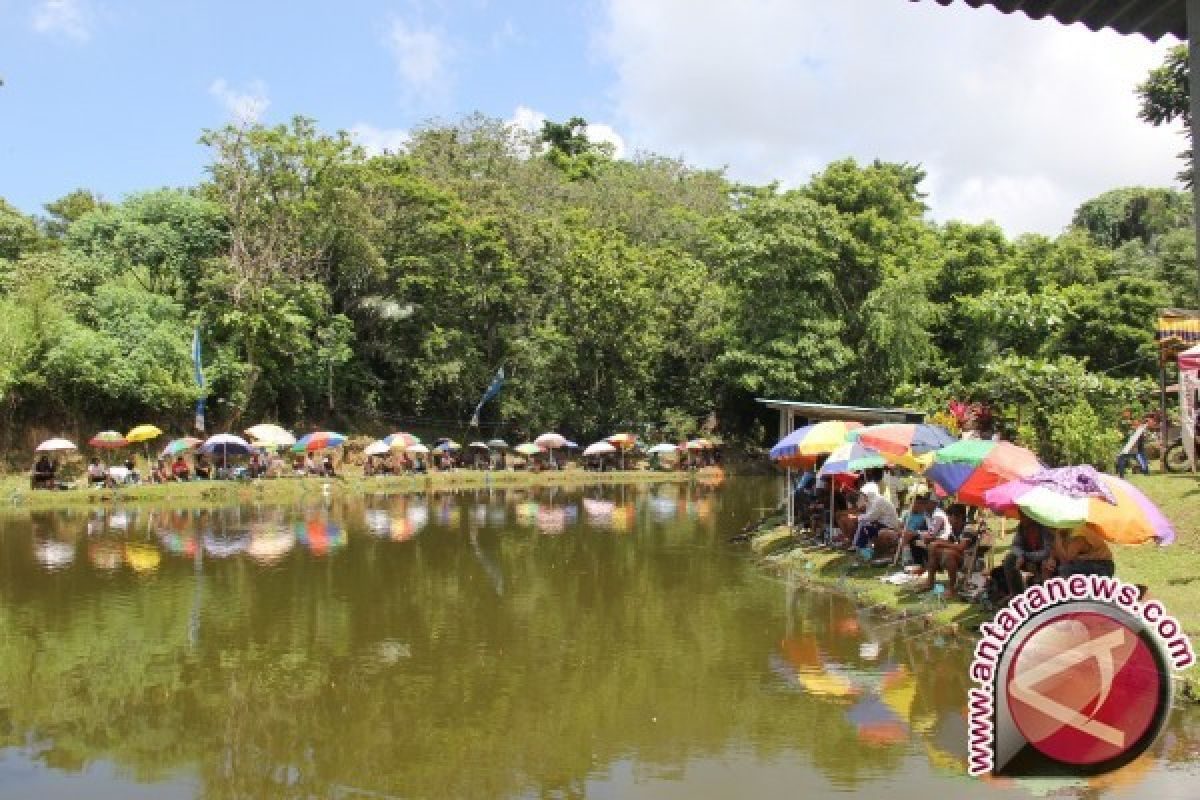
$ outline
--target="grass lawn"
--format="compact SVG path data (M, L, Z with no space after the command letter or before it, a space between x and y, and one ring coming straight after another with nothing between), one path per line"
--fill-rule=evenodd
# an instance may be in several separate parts
M1189 475L1153 474L1135 477L1132 481L1154 501L1175 526L1178 538L1172 546L1113 547L1119 577L1127 582L1147 584L1151 596L1160 600L1200 648L1200 479ZM782 537L783 529L775 528L755 537L756 550L777 549L767 560L773 567L797 580L809 580L841 588L865 605L881 605L895 611L930 617L934 622L970 629L993 615L977 606L959 602L939 602L929 595L915 593L909 588L880 583L878 577L893 571L890 567L873 567L859 564L857 558L849 554L822 549L800 548L779 552L777 548L788 545Z

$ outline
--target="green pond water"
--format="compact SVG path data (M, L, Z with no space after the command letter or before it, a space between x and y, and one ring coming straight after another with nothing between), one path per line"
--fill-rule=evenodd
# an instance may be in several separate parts
M216 510L129 510L9 513L0 524L0 798L789 798L855 794L888 798L1061 797L1196 797L1200 728L1195 715L1176 712L1154 751L1117 774L1084 781L984 782L964 777L966 646L933 633L876 618L833 593L801 589L761 571L745 547L726 540L780 496L777 482L739 478L721 486L671 485L379 495L347 500L316 495L297 505L246 505Z

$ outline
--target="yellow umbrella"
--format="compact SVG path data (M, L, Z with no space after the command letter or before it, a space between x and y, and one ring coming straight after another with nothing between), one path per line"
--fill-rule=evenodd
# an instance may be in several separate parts
M163 432L156 426L149 424L143 424L135 427L129 431L125 438L127 442L131 443L146 442L160 436ZM148 450L144 447L144 456L148 466L150 461Z
M149 424L143 424L137 426L128 432L125 437L127 441L133 443L149 441L160 436L163 432L156 426Z

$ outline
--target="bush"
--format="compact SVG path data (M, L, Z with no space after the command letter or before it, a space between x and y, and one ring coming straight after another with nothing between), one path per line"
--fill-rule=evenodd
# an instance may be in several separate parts
M1122 443L1121 433L1112 426L1105 423L1087 402L1080 400L1051 416L1048 421L1049 445L1055 464L1090 464L1098 469L1109 470Z

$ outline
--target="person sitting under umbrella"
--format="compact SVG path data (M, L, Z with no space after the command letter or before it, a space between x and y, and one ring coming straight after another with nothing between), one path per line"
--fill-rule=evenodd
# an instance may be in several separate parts
M108 485L110 481L107 471L104 466L97 457L93 457L90 462L87 468L87 475L89 487L97 484L104 485Z
M1054 536L1041 524L1020 512L1019 522L1009 551L1001 566L992 569L991 578L996 600L1002 603L1025 590L1026 586L1024 572L1032 573L1035 584L1042 580L1047 562L1051 560Z
M1052 546L1053 554L1048 567L1061 577L1069 577L1073 575L1098 575L1112 577L1115 573L1115 565L1111 551L1103 537L1087 524L1071 530L1058 530Z
M212 472L212 468L204 454L201 453L196 455L194 466L194 471L196 478L206 480L211 478Z
M864 486L860 494L865 500L864 512L859 516L851 545L853 549L865 548L873 545L880 532L885 529L899 529L900 521L896 509L891 500L881 493L876 483L872 482Z
M325 477L337 477L334 465L331 456L325 455L323 459L321 471Z
M31 474L31 489L46 488L54 488L55 484L56 467L44 452L38 459L33 466Z
M174 480L182 482L190 480L190 470L182 455L178 455L172 465L171 470L171 474Z
M945 568L948 578L947 598L956 598L956 587L958 572L963 563L967 547L972 543L972 537L964 533L966 522L966 507L961 504L955 504L948 510L946 515L950 523L950 535L930 542L927 548L927 571L930 579L919 591L930 591L934 588L939 570Z

